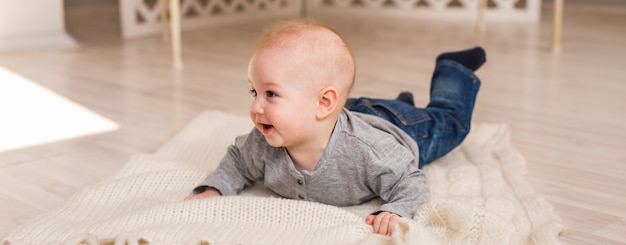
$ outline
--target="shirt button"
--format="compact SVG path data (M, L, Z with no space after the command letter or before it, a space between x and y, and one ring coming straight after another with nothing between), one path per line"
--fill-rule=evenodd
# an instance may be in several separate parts
M298 198L303 199L304 199L304 196L302 195L298 195Z
M303 181L300 179L297 180L298 185L303 185Z

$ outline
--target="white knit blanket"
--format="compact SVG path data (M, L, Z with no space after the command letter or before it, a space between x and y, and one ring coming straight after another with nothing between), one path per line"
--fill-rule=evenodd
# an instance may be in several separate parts
M510 145L507 126L499 124L484 124L474 125L472 132L461 146L443 158L425 167L433 194L430 201L418 208L414 219L401 219L392 237L376 235L365 221L366 215L380 204L377 200L354 207L336 207L317 203L279 198L259 184L246 190L239 196L187 201L181 201L216 165L236 136L248 132L252 127L249 119L219 112L207 111L199 116L180 133L154 154L134 155L119 173L100 183L88 187L77 193L59 210L42 215L19 227L2 240L3 244L324 244L558 244L557 237L563 225L541 194L536 193L524 176L526 170L523 157Z

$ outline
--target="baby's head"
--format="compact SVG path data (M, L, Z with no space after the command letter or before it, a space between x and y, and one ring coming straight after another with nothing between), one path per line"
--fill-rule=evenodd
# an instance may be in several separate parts
M255 52L250 61L248 68L248 76L255 98L250 110L251 118L272 146L287 146L295 144L316 132L331 130L339 115L348 97L354 81L355 71L355 64L349 48L340 36L332 30L316 23L305 21L291 21L277 24L266 30L259 39ZM273 139L272 135L278 136Z

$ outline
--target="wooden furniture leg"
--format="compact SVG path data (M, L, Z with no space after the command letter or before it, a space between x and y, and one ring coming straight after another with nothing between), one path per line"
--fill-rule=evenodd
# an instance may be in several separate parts
M182 69L183 65L182 61L181 46L181 22L180 1L178 0L170 0L170 22L171 36L172 58L174 68L178 69Z
M563 0L554 0L553 28L552 43L552 52L555 53L560 53L561 51L561 38L562 30L563 8Z
M478 9L478 16L477 20L476 27L477 32L481 33L485 31L485 14L487 7L487 1L489 0L479 0L478 3L479 4Z

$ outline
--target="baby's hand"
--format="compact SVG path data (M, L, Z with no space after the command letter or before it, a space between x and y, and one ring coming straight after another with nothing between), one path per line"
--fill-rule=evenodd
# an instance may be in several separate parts
M390 212L385 212L380 213L376 215L369 215L366 219L366 223L373 226L374 232L378 234L390 236L392 233L395 226L396 221L399 217L398 215Z
M206 198L213 197L217 197L222 196L220 192L216 189L212 188L207 188L204 192L197 194L192 194L184 198L185 201L196 199Z

